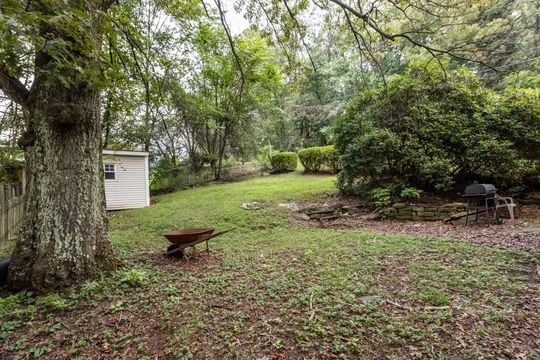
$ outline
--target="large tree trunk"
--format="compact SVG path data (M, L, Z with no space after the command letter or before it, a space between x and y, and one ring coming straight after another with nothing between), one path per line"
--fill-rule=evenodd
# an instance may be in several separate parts
M67 89L60 86L44 86L40 89L34 89L35 100L29 108L28 122L29 136L34 137L33 143L26 148L27 182L24 223L12 257L8 282L12 289L29 288L41 290L68 286L94 274L97 268L114 266L114 257L111 245L107 237L107 223L105 210L100 139L101 135L99 117L99 92L83 84L78 86Z
M71 45L68 56L73 59L60 64L44 48L37 52L35 60L35 75L31 90L26 92L19 87L14 89L4 82L3 87L17 92L25 107L27 130L18 142L25 150L27 180L24 221L12 257L7 284L14 289L34 289L40 291L65 287L91 277L100 268L110 268L115 266L115 259L112 247L108 239L101 154L100 89L98 74L99 64L97 57L101 36L98 30L103 19L98 9L104 10L102 1L66 2L66 6L45 8L40 4L40 11L45 11L52 16L58 12L80 14L83 10L88 23L82 23L82 28L74 32L71 27L58 28L55 23L41 23L40 36L47 40L52 34ZM70 24L74 27L80 24Z

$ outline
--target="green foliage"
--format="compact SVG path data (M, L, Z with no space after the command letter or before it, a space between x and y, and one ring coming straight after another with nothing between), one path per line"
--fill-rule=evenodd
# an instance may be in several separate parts
M538 91L530 89L509 90L500 95L482 87L478 78L465 69L443 73L436 65L423 63L412 63L403 75L397 76L387 83L389 87L372 92L364 91L349 103L344 114L337 122L335 129L336 147L342 155L342 169L338 178L338 187L342 190L351 190L362 183L369 183L373 187L387 186L391 184L405 184L424 189L443 191L462 186L466 182L477 180L497 183L499 187L522 183L527 179L537 181L531 173L539 159L540 139L540 108L538 104ZM396 190L395 196L401 196Z
M150 281L150 276L148 272L134 268L120 273L120 282L130 288L135 288L142 287Z
M314 172L319 171L323 163L322 154L320 147L312 147L308 148L302 149L298 151L298 157L306 172Z
M271 155L270 161L274 171L281 172L286 172L293 171L297 168L298 162L298 158L295 152L281 152Z
M316 172L321 170L321 167L325 166L329 169L334 173L337 173L339 166L339 154L333 145L329 145L329 146L305 148L298 151L298 157L304 168L306 172Z
M533 89L540 89L540 75L537 71L525 70L516 72L512 73L504 78L502 82L505 88L526 89L524 88Z
M423 191L415 188L413 187L407 187L400 191L399 197L406 200L414 200L419 199Z
M208 183L214 179L213 170L207 166L203 167L197 171L193 171L190 165L183 163L176 165L172 165L165 161L161 161L152 169L150 186L153 193L163 193L188 188L200 186Z
M61 296L60 294L56 293L51 293L47 295L40 298L38 304L41 305L45 306L52 309L59 310L64 310L70 308L71 305L68 300Z
M21 171L25 168L25 164L23 160L23 151L15 146L15 148L8 143L4 145L4 141L0 146L0 183L4 183L15 182L20 180Z
M0 166L0 183L5 183L14 182L19 180L18 173L24 169L24 164L22 161L10 159L6 159L1 161Z
M34 308L35 301L33 292L27 292L23 291L6 297L0 297L0 317L11 315L17 316L22 315L32 315L35 311L35 306Z
M375 188L370 191L369 196L369 200L372 205L377 209L384 209L390 206L392 202L391 192L389 189L385 188Z
M536 160L540 159L540 88L508 88L499 96L494 99L494 106L496 106L496 112L493 118L493 124L496 128L496 132L503 138L516 145L514 149L519 153L516 155L523 159Z
M421 300L434 306L444 306L449 304L450 300L447 294L438 289L431 287L427 287L422 289L418 295Z
M20 321L5 321L7 322L2 322L0 325L0 340L2 340L8 338L14 330L15 331L18 327L22 326Z
M330 145L322 147L321 146L321 150L323 159L323 166L325 166L330 169L332 173L336 174L339 170L340 165L339 167L340 156L334 145Z

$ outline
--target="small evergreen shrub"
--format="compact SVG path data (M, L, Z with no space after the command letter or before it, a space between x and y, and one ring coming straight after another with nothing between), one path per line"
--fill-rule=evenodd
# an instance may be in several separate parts
M272 155L270 159L271 164L274 171L279 172L285 172L294 171L297 167L298 159L296 153L292 152L281 152Z
M323 160L323 166L325 166L329 168L332 172L332 173L336 173L338 172L340 167L339 165L339 161L340 157L338 152L336 148L332 145L327 146L321 147L321 149Z
M323 157L322 152L320 147L311 147L309 148L305 148L298 151L298 155L299 159L303 166L306 172L315 172L319 171L322 165L323 161Z
M339 166L339 155L337 151L332 144L328 146L320 147L315 147L305 148L298 151L298 156L306 172L315 172L320 171L322 166L328 167L333 173L337 173Z

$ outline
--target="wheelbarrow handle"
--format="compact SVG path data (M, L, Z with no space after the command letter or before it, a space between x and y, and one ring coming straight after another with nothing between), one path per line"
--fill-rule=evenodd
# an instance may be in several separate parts
M213 238L227 233L231 231L236 229L238 227L235 227L222 231L212 234L211 234L207 236L209 237L200 239L202 243L202 241L207 241Z

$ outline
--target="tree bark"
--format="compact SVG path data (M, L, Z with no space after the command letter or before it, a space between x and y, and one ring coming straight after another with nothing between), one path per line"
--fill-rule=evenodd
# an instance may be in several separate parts
M44 50L39 50L35 58L35 75L31 90L25 92L17 88L11 87L13 93L21 95L16 98L25 108L27 130L19 141L25 152L27 183L24 208L25 214L21 230L12 256L7 285L13 289L31 289L42 291L65 287L89 278L100 268L114 268L116 264L112 246L108 239L101 151L100 98L99 79L94 79L74 68L64 67L62 72L55 72L57 62ZM96 2L78 2L67 5L78 11L83 10L91 22L86 31L95 41L96 51L79 51L90 44L76 44L76 38L59 28L53 30L56 36L72 43L71 54L83 68L96 69L100 65L95 55L99 49L100 39L99 29L102 19L96 9L106 9L106 3ZM39 35L44 37L52 32L49 24L43 24ZM11 85L1 80L0 85L4 89ZM57 12L58 8L50 8L51 14ZM61 11L71 11L64 7Z
M115 263L112 247L108 240L101 153L101 133L99 117L99 92L84 84L68 89L60 85L52 86L37 85L41 89L33 89L32 93L34 100L29 107L28 127L35 137L34 143L26 148L27 180L27 189L25 201L25 216L20 235L13 253L8 282L9 286L14 289L30 288L40 290L65 287L92 276L98 268L114 267Z

